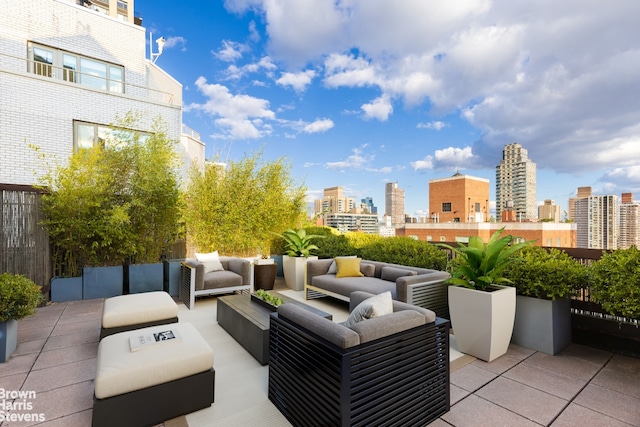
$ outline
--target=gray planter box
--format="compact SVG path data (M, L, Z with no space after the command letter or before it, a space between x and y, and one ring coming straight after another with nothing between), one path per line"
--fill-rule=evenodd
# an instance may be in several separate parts
M152 264L132 264L128 265L129 291L130 294L164 290L163 289L163 263L156 263Z
M169 293L172 297L177 297L179 293L179 286L181 274L181 268L180 270L181 263L185 259L179 259L177 260L163 260L163 290Z
M123 294L123 266L92 267L85 267L83 270L83 299L107 298Z
M56 277L51 280L51 301L56 302L79 301L83 299L83 277Z
M0 363L6 362L15 350L17 346L17 320L9 320L4 322L0 322Z
M516 301L516 310L515 323L511 342L518 345L553 355L558 353L571 343L571 301L567 298L557 299L553 301L540 299L531 297L517 296Z

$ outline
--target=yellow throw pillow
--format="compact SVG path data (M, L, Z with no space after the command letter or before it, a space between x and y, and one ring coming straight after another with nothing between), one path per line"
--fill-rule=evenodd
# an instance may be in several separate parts
M336 278L347 277L359 277L363 276L360 269L361 258L347 258L335 257L337 268Z

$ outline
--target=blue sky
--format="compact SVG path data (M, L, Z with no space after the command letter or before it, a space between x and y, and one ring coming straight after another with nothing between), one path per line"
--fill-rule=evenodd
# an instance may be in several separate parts
M262 148L266 160L287 156L294 176L306 184L310 201L321 197L324 187L343 186L347 197L371 197L383 214L385 182L397 182L406 192L405 211L414 217L428 213L428 181L460 173L490 179L491 199L495 201L495 168L500 162L504 144L520 142L537 165L537 200L552 199L564 209L579 186L591 186L595 194L634 193L634 199L640 199L640 8L637 0L622 0L612 3L580 0L515 2L480 0L251 0L201 1L136 0L135 7L154 40L161 36L167 40L157 64L183 84L184 123L200 133L209 159L235 160Z

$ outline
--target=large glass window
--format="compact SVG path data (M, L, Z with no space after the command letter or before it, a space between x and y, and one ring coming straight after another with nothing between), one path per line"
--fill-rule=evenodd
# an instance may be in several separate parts
M90 148L96 146L103 146L116 141L146 141L151 135L147 133L120 128L114 129L109 126L98 124L78 121L74 121L74 150Z
M124 93L124 67L116 65L64 51L30 43L30 59L33 63L32 72L39 75L61 79L69 82L78 83L99 89L113 92Z

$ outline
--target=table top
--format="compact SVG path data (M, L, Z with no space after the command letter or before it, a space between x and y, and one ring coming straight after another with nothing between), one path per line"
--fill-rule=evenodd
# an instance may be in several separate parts
M269 329L269 317L272 312L267 308L259 304L252 301L250 295L246 294L239 294L218 297L218 304L223 303L247 318L251 319L253 323L260 325L264 330ZM289 297L275 292L270 292L271 294L280 298L286 303L291 303L295 304L327 319L332 320L332 315L328 313Z

